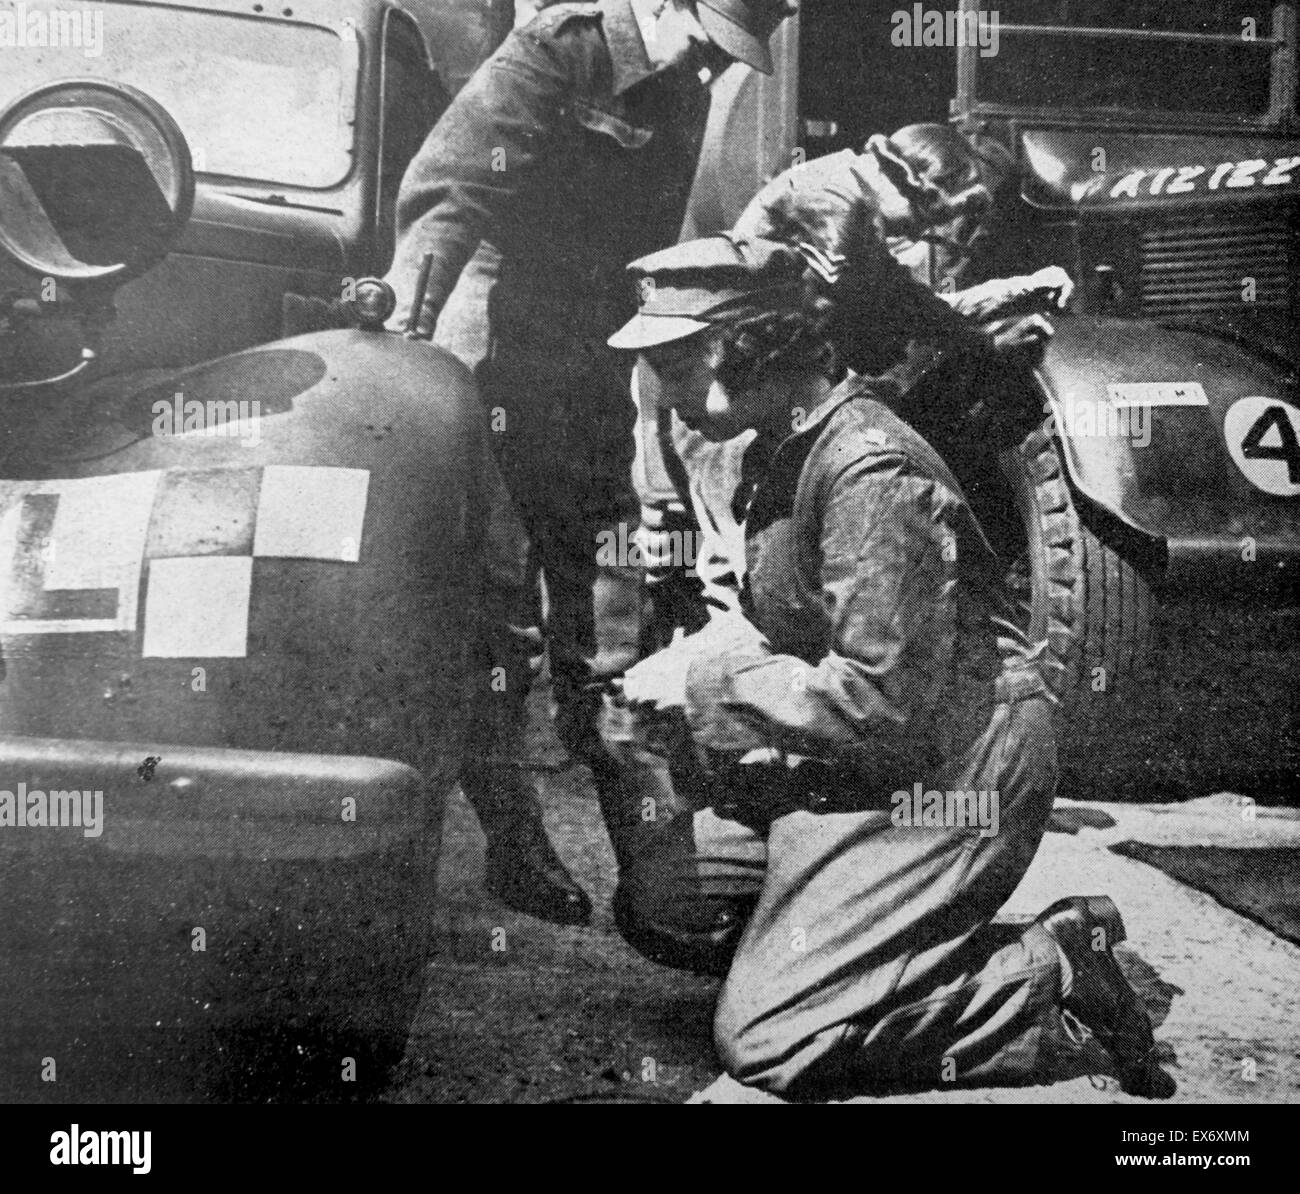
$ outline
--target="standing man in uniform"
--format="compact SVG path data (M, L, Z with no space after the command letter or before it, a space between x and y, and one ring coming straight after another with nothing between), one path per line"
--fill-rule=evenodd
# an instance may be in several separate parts
M641 613L639 568L597 567L601 542L625 542L639 515L630 481L633 411L629 395L629 366L604 341L635 310L622 263L678 237L697 163L710 99L702 72L717 73L735 59L770 73L769 37L789 10L784 0L602 0L549 6L509 37L458 94L411 163L398 196L398 247L389 278L410 332L431 338L442 317L471 336L485 300L486 352L476 372L504 480L528 538L529 563L544 576L550 608L546 626L560 741L592 769L604 809L617 806L616 777L596 734L599 681L617 675L638 657ZM586 923L591 906L546 839L536 795L508 757L523 738L532 649L517 627L535 624L521 592L491 594L461 784L486 831L488 889L519 910L561 923ZM442 310L481 244L494 259L490 285L463 287L472 309Z

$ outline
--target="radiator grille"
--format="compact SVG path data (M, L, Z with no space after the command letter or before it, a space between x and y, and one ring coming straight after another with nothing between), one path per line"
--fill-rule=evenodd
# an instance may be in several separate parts
M1146 228L1140 234L1140 294L1143 313L1155 317L1242 308L1245 279L1254 279L1256 304L1282 309L1290 305L1295 263L1295 236L1284 210L1250 213L1204 213Z

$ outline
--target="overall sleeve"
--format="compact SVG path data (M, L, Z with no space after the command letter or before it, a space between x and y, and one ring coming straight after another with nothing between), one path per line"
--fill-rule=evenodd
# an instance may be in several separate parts
M419 326L422 336L432 337L439 313L481 240L490 237L506 216L506 211L552 147L565 99L572 87L569 66L554 46L522 31L511 36L461 90L426 139L404 175L397 206L398 244L388 280L396 292L398 301L392 326L401 326L408 316L424 254L434 254Z
M924 718L934 698L936 681L946 674L954 646L955 533L951 516L957 499L934 479L916 472L902 456L884 452L861 459L835 480L825 507L820 541L822 598L832 623L831 650L816 663L755 647L695 660L687 674L687 717L697 744L709 750L737 755L760 748L772 748L841 766L868 764L907 752L914 736L925 733Z

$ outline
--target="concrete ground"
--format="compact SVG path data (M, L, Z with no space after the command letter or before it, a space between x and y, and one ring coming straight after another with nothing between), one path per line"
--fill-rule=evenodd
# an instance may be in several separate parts
M539 775L552 838L596 905L591 927L561 929L510 911L482 888L483 842L471 812L458 792L448 806L433 959L406 1057L386 1098L396 1102L637 1101L776 1102L720 1076L710 1041L716 981L661 968L634 954L614 932L609 906L616 871L590 783L583 769L564 765L556 747L542 743ZM1109 893L1124 914L1130 939L1116 951L1121 964L1147 1003L1181 1103L1300 1101L1300 947L1154 866L1111 849L1124 842L1151 847L1221 847L1260 860L1260 883L1293 882L1300 843L1300 809L1256 806L1239 796L1220 793L1173 805L1081 804L1062 797L1036 861L1000 919L1026 919L1063 894ZM902 1096L900 1102L1131 1102L1112 1079L1098 1073L1031 1088L948 1090ZM1231 902L1250 911L1250 882ZM1272 921L1294 931L1296 908Z

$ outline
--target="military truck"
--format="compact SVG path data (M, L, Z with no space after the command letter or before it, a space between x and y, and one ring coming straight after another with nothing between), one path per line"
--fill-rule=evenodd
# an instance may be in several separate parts
M1010 499L1021 516L999 529L1021 579L1033 634L1049 640L1065 708L1060 724L1074 792L1143 796L1228 781L1246 762L1257 785L1293 789L1300 732L1291 709L1296 635L1295 570L1300 544L1300 425L1295 366L1297 198L1300 194L1300 140L1297 133L1295 4L1216 0L1196 6L1109 0L960 0L960 4L883 6L848 0L807 0L775 38L777 70L770 79L735 70L722 78L694 198L692 232L728 227L760 184L793 162L852 146L907 123L951 120L985 158L1015 163L992 220L967 259L930 245L928 280L939 289L1060 264L1075 278L1075 297L1035 378L1047 420L1003 465L1009 491L982 503L987 521ZM1218 735L1198 746L1211 721Z

